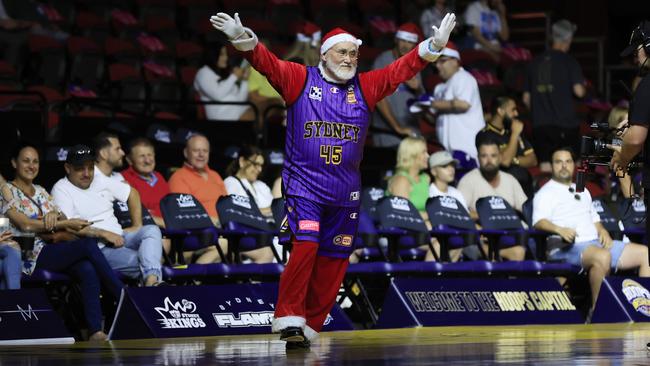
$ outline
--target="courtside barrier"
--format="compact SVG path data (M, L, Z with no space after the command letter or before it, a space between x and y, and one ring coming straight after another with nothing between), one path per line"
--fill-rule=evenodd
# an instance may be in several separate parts
M624 277L611 276L605 278L602 284L591 321L593 323L644 322L650 321L650 278Z
M0 301L0 345L32 345L55 344L74 344L74 339L66 329L62 320L52 308L48 300L44 289L35 288L33 289L9 290L1 290Z
M583 319L564 291L555 279L549 278L523 279L499 279L478 278L474 279L392 279L376 328L397 328L423 326L480 325L552 324L560 324L583 323Z
M126 339L234 335L270 333L278 288L276 283L261 283L206 286L172 286L137 288L126 288L122 294L114 322L109 335L110 340ZM323 331L352 330L352 324L339 306L335 305L327 319Z

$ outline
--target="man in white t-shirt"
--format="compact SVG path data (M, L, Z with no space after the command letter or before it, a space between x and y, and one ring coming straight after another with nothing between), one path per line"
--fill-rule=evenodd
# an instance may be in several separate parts
M551 158L552 170L552 179L541 188L534 197L533 206L533 223L535 228L560 236L553 241L557 245L549 251L548 258L581 266L589 272L589 279L592 295L592 310L595 305L603 278L613 269L628 269L639 268L639 277L650 277L650 267L648 263L648 250L646 246L632 243L625 244L617 240L613 240L601 223L599 214L593 209L590 191L576 192L576 187L572 180L575 168L574 159L570 150L563 148L554 151Z
M438 141L447 151L459 150L464 152L473 158L477 159L477 152L475 146L475 136L486 126L477 82L475 78L461 66L460 54L452 43L448 42L447 47L441 51L441 55L435 63L440 76L445 82L436 86L434 91L433 98L429 112L436 115L436 129Z
M469 32L468 36L474 40L473 48L485 50L496 59L500 57L501 49L500 42L509 40L509 29L506 14L506 9L502 0L477 0L470 4L467 8L464 14L465 24L469 26Z
M142 225L142 215L133 215L133 212L140 212L141 205L137 191L126 184L103 174L95 165L95 156L92 150L84 145L76 145L69 152L65 164L66 176L58 181L52 189L52 195L57 205L68 218L83 218L94 224L78 232L79 235L97 238L100 248L112 268L132 278L141 278L146 286L162 284L161 261L162 254L161 233L156 225ZM133 226L123 230L113 212L113 204L115 200L126 202L132 214Z

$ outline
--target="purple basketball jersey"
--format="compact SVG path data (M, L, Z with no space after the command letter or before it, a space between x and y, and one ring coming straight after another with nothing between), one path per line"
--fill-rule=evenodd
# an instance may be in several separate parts
M334 206L358 206L360 197L360 175L359 168L371 113L362 95L357 75L344 85L330 83L323 79L317 67L308 67L306 82L301 95L288 109L287 117L286 158L282 177L286 195L303 197L319 203Z

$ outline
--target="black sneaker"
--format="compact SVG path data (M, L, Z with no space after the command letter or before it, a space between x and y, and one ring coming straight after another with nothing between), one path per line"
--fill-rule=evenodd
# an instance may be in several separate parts
M295 341L287 341L286 344L286 350L306 350L310 349L311 343L308 339L303 339L305 340L297 342Z
M303 331L300 327L288 327L281 330L280 335L280 340L293 343L298 342L302 342L306 341Z

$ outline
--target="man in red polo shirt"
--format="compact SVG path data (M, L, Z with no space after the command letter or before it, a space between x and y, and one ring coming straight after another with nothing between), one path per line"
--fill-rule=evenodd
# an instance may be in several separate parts
M163 176L155 170L156 163L154 146L147 138L137 138L131 142L129 154L125 157L130 167L121 172L125 180L134 188L139 192L143 204L149 211L157 225L164 227L164 222L160 210L159 203L164 196L170 192L169 185Z

